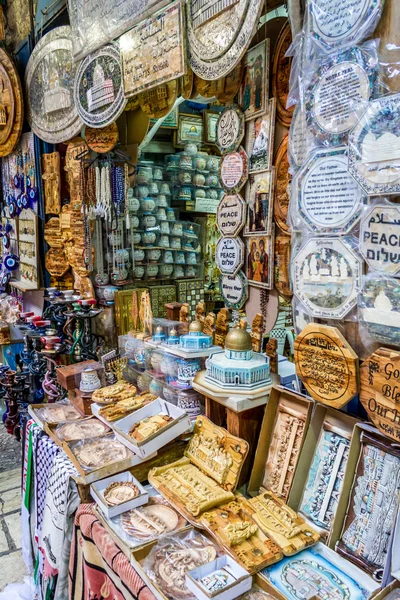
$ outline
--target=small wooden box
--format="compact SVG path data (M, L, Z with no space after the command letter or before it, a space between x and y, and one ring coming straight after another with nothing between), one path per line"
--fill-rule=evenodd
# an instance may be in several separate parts
M66 390L72 390L79 387L82 371L89 367L97 371L103 385L104 385L104 366L99 362L92 360L82 362L58 368L56 371L57 375L57 382Z
M88 416L92 416L91 406L93 402L91 398L93 394L83 394L78 387L73 390L68 390L68 398L73 405L82 413L82 415Z

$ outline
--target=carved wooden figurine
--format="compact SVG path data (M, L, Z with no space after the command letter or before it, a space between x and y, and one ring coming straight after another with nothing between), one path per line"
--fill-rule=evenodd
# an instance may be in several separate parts
M257 352L261 352L262 346L262 338L263 334L264 322L263 316L261 313L257 313L254 318L252 325L251 334L253 351Z
M206 307L205 302L201 301L197 304L196 309L196 320L201 322L204 323L206 312Z
M269 357L270 361L270 372L273 373L278 373L278 357L277 353L278 341L274 338L270 338L267 344L266 349L266 355Z
M60 155L57 151L52 153L42 155L42 169L43 171L42 178L44 182L45 208L45 214L59 214L61 209L61 189L60 166Z
M229 323L231 320L231 315L229 309L223 307L219 312L216 319L216 327L215 340L215 344L224 347L225 341L226 336L229 331Z
M216 316L213 312L209 312L211 313L208 313L204 320L203 329L203 333L212 337L212 341L214 345L215 342L215 332L216 320Z

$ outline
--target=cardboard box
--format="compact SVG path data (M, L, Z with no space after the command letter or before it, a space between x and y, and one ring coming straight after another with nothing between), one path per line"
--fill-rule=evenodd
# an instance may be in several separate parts
M247 491L250 496L255 496L259 494L263 482L267 460L274 431L279 403L289 408L294 408L297 412L301 412L305 417L304 433L299 455L301 455L301 450L305 441L314 403L311 399L303 395L287 389L282 386L273 386L270 395L265 411L250 479ZM298 459L295 471L296 473L299 463Z
M171 404L159 398L124 418L117 421L113 426L114 431L117 438L137 455L143 458L147 458L155 452L191 428L191 424L190 419L186 412ZM142 442L137 441L128 434L134 424L138 423L147 417L159 414L160 413L167 414L174 418L172 421Z
M252 583L252 578L246 570L237 563L230 557L224 554L213 561L197 568L186 573L185 578L187 588L200 600L208 600L212 598L219 600L232 600L250 590ZM220 569L225 569L233 580L222 589L213 593L208 590L200 581L205 577Z
M108 519L119 515L122 513L147 503L149 497L147 492L144 488L129 471L125 471L116 475L94 482L90 487L91 495L101 510ZM104 499L104 492L113 482L130 482L137 486L140 492L138 496L129 501L111 507Z
M334 548L339 537L346 514L348 501L360 448L359 440L352 435L358 420L344 413L321 404L316 405L300 455L287 504L298 513L315 529L327 539L323 540L330 548ZM305 515L299 510L319 437L325 421L330 425L345 431L352 437L342 490L331 527L329 532L317 526Z
M89 367L97 371L103 386L105 385L104 370L102 363L91 360L86 361L62 367L56 368L57 381L61 387L62 387L66 390L72 390L79 387L82 371Z

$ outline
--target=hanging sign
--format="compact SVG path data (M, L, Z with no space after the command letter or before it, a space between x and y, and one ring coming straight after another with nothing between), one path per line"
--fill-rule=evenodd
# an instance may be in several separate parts
M245 127L244 120L244 116L241 110L237 106L233 105L222 111L219 117L216 128L216 144L223 155L237 150L244 136Z
M238 310L243 306L247 299L248 293L248 287L246 278L240 270L235 276L221 275L219 281L220 293L223 298L225 306Z
M307 390L313 399L334 408L339 409L346 405L358 392L359 386L358 361L357 355L337 328L311 323L295 338L294 351L296 370Z
M181 0L173 3L150 18L140 23L120 38L120 47L122 63L125 97L129 97L145 90L153 88L162 83L177 79L185 74L186 70L182 7Z
M86 127L85 134L86 142L90 149L95 152L101 154L110 152L116 145L118 141L118 128L115 122L106 127L98 129Z
M20 79L16 68L11 58L4 49L0 48L0 129L0 157L8 156L16 147L21 134L23 122L23 97Z
M360 396L360 400L362 404L375 426L384 434L398 442L400 441L400 413L399 409L400 397L400 353L396 351L385 348L379 348L363 362L360 368L361 385Z
M104 127L115 121L123 111L127 102L124 96L119 52L116 46L110 44L85 58L81 63L76 74L74 88L74 100L80 117L86 124L92 127Z
M352 249L339 238L329 237L323 238L315 237L309 239L295 257L293 275L294 293L314 317L341 319L356 305L358 293L361 287L362 260Z
M378 204L371 208L362 218L360 224L360 240L359 245L360 251L367 263L372 269L394 275L400 271L400 207L396 205Z
M218 240L216 247L216 263L222 274L225 274L233 276L237 273L242 266L244 261L244 244L240 238L228 237L223 237Z
M348 152L347 147L342 147L332 150L320 151L313 154L311 158L304 164L295 179L297 204L299 214L308 229L317 233L330 233L341 234L346 233L352 228L359 218L363 199L362 190L348 172Z
M231 195L224 195L219 204L217 210L217 225L218 229L222 235L235 237L244 226L246 214L246 206L244 200L239 194Z
M236 193L239 192L245 183L248 177L248 158L246 153L242 147L237 152L233 152L225 155L220 164L220 181L223 187L226 192Z

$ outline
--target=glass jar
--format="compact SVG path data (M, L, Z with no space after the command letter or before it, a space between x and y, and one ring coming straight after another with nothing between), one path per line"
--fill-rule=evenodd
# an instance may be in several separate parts
M136 175L136 182L139 184L146 184L152 180L153 175L153 171L151 167L152 166L139 165L138 168Z

